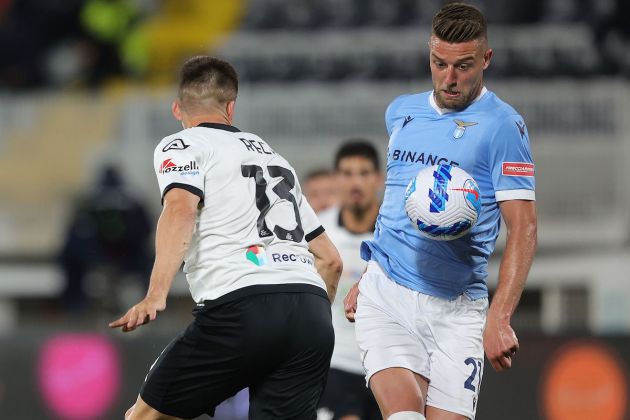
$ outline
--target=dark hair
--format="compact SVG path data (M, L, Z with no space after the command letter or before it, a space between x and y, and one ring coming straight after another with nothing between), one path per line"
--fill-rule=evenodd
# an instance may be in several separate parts
M451 43L459 43L482 39L487 39L487 28L485 18L480 10L474 6L461 3L451 3L442 7L433 18L432 25L432 34L441 40Z
M214 57L206 56L196 56L186 61L181 69L178 93L178 98L184 107L201 105L208 100L212 100L220 104L225 104L236 99L238 91L238 77L234 68L227 62Z
M357 156L366 158L372 162L376 171L380 170L378 153L374 146L368 141L364 139L350 139L342 144L336 153L334 167L338 170L340 161L345 158L352 157L357 157Z

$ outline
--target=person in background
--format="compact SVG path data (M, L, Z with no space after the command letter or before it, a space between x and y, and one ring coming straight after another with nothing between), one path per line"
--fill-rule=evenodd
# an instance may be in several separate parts
M364 139L352 139L343 143L336 152L334 163L335 167L335 178L338 191L339 204L319 213L319 218L331 239L340 253L343 263L343 269L338 288L339 296L345 296L364 271L367 263L360 258L360 248L362 241L371 239L380 205L380 193L383 187L383 178L380 169L378 152L370 142ZM332 316L335 333L335 344L327 383L318 412L318 420L375 420L381 418L378 406L371 391L366 387L359 349L356 342L354 325L346 320L342 299L337 299L332 306Z
M338 201L334 173L327 169L318 169L308 173L305 179L303 188L305 197L315 212L318 213L332 206L336 205Z
M87 306L89 301L86 291L88 285L84 282L90 273L100 271L107 275L107 295L103 297L112 305L112 310L117 310L117 296L113 293L122 281L132 278L138 279L138 287L144 287L151 262L150 239L152 235L151 219L148 211L142 202L131 194L125 186L121 173L115 166L106 166L101 172L96 187L79 199L70 220L59 257L59 262L67 280L62 295L64 307L71 312L82 312Z

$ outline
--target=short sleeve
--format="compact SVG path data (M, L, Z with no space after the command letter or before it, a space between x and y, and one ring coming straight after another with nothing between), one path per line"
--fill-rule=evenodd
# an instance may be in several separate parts
M314 239L318 236L325 231L319 219L314 211L308 202L304 195L300 194L300 199L299 207L300 215L302 222L302 226L304 230L305 234L305 240L309 242Z
M489 159L493 185L496 201L520 200L535 200L535 165L532 157L527 129L523 120L519 115L510 115L505 118L491 141L489 148Z
M388 106L385 113L385 122L387 131L389 136L391 136L396 122L404 116L398 115L397 111L403 101L408 95L401 95L393 100Z
M180 136L181 137L169 137L164 139L156 148L154 152L154 166L162 199L162 203L167 192L174 188L178 188L186 190L198 196L202 203L205 198L204 173L202 169L206 166L206 156L207 152L193 142Z

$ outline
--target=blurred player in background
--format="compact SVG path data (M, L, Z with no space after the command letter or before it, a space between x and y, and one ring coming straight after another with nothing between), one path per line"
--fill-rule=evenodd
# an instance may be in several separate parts
M386 188L373 239L362 244L362 257L369 261L366 273L346 298L347 317L356 320L356 331L367 379L386 420L450 420L474 418L483 369L484 351L495 370L500 371L510 368L519 344L509 322L517 306L535 253L537 233L534 184L534 168L527 131L521 115L483 86L483 73L490 63L492 51L488 46L485 18L478 9L460 2L443 6L434 17L430 39L430 64L434 91L400 96L391 103L386 112L386 123L389 136ZM468 235L454 241L439 241L423 238L410 223L403 206L405 190L409 182L423 167L442 163L459 166L472 175L480 187L482 208L479 220ZM507 227L507 241L499 272L498 287L488 311L487 260L494 248L502 217Z
M206 413L212 416L216 406L245 387L250 391L249 419L315 419L317 405L325 384L334 342L330 308L342 267L338 253L303 196L293 168L260 137L232 126L238 87L237 74L230 64L212 57L200 56L188 60L182 68L178 96L172 107L174 117L182 123L184 130L163 139L155 149L154 164L164 205L156 232L156 257L146 297L109 326L129 331L156 319L157 313L165 309L167 294L183 260L192 296L197 305L194 322L168 345L151 367L135 404L126 414L126 419L154 419L193 418Z
M304 180L304 194L313 210L318 213L338 204L337 189L334 173L327 169L318 169L308 173Z
M366 263L361 258L359 253L361 242L372 238L380 203L379 194L382 189L383 181L379 163L378 153L372 144L365 140L358 139L345 142L338 150L335 157L336 182L338 189L339 205L318 214L328 234L340 253L344 266L338 289L340 296L344 296L365 270ZM318 419L360 420L380 419L380 412L371 392L366 386L358 347L356 342L354 325L346 320L342 299L338 299L333 305L333 323L335 331L335 343L327 385L320 406Z

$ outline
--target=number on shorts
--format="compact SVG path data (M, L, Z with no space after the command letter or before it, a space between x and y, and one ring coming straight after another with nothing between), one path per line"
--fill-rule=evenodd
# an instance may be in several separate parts
M464 387L476 393L476 388L473 384L473 382L479 372L479 379L477 382L478 386L481 380L482 368L482 362L470 357L465 360L465 365L472 365L473 369L471 374L464 383Z

